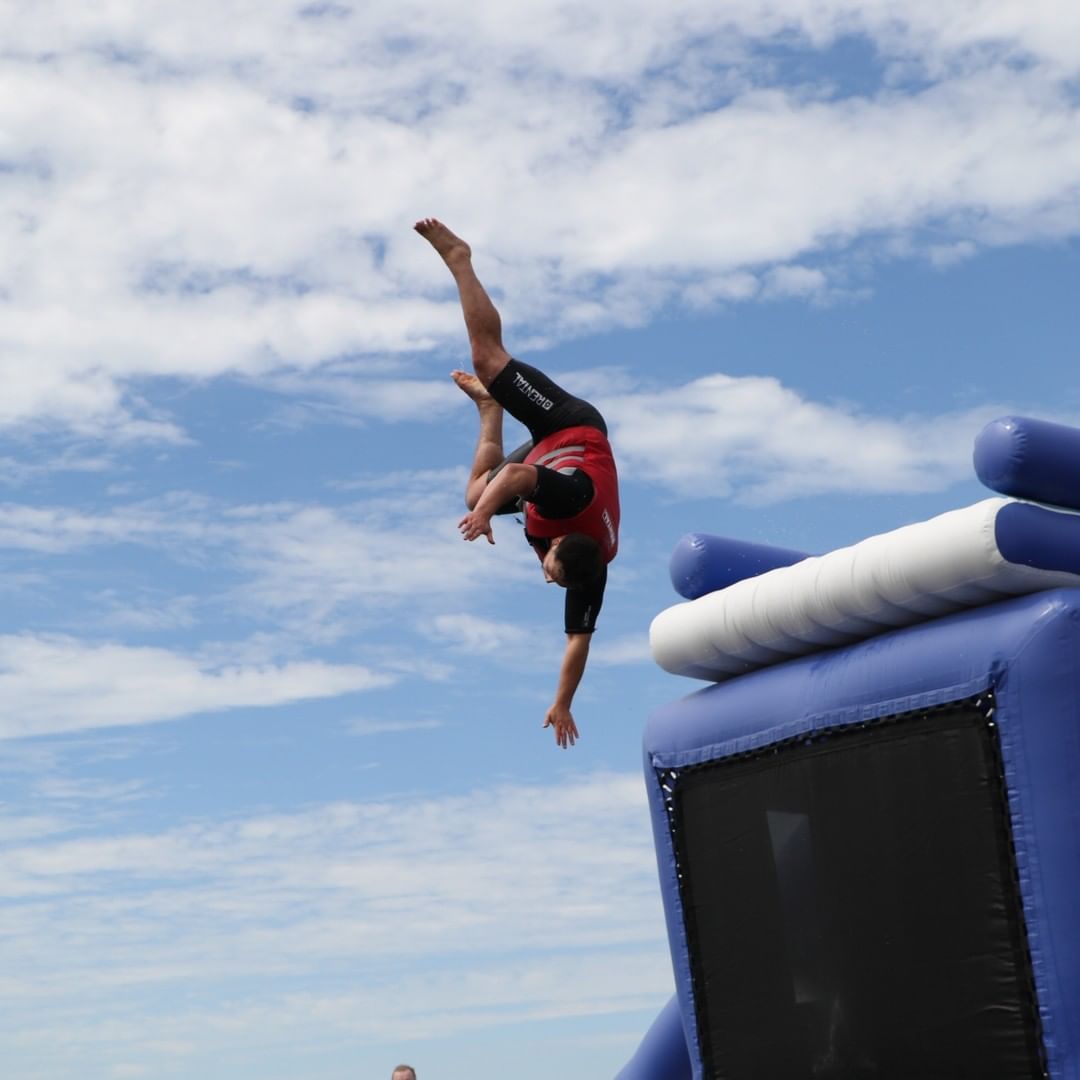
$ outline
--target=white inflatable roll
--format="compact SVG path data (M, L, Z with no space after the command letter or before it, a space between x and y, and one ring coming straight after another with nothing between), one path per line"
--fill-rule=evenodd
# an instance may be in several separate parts
M716 681L760 667L1009 596L1080 583L1080 574L1040 569L1007 561L996 543L995 522L1000 510L1015 500L994 498L791 565L779 568L661 612L652 622L650 639L654 660L668 672Z

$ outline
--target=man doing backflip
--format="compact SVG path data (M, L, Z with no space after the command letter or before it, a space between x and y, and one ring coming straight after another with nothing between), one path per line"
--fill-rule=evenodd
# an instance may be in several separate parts
M546 580L566 588L565 617L566 645L554 701L543 724L553 727L558 746L574 745L579 734L570 707L582 677L606 585L607 565L617 553L619 518L618 479L604 419L593 405L568 393L535 368L512 358L503 348L500 316L473 270L470 247L435 218L417 221L415 228L443 258L457 285L472 354L473 374L455 370L451 377L478 408L480 432L466 492L467 514L458 525L465 540L472 541L483 535L494 544L490 519L518 498L524 505L525 537L540 559ZM534 443L522 461L504 461L502 428L504 409L527 427Z

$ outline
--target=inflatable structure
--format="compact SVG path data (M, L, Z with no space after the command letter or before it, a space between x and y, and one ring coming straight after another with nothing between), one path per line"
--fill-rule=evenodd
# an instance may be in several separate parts
M654 656L664 669L713 684L653 713L644 737L644 763L677 995L658 1018L618 1080L1080 1080L1080 514L1080 430L1012 416L988 425L975 444L976 473L1003 495L818 557L696 534L682 541L672 560L673 583L687 601L658 615L650 632Z

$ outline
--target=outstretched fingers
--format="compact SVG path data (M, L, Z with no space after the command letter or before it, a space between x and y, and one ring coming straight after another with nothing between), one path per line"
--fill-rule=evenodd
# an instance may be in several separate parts
M547 713L543 726L553 728L557 745L564 749L574 745L580 736L571 712L567 708L555 705Z
M490 545L495 543L488 515L479 514L474 511L466 515L459 523L459 529L465 541L474 541L482 535L486 536Z

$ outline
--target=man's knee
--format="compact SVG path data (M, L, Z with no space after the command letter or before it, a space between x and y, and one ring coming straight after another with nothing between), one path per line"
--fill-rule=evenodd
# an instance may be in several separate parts
M470 511L474 510L480 499L486 487L488 482L486 478L482 478L471 481L467 487L465 495L465 502L466 508Z
M472 361L474 370L477 376L486 387L496 378L510 360L510 356L501 346L490 342L474 341L472 345Z

